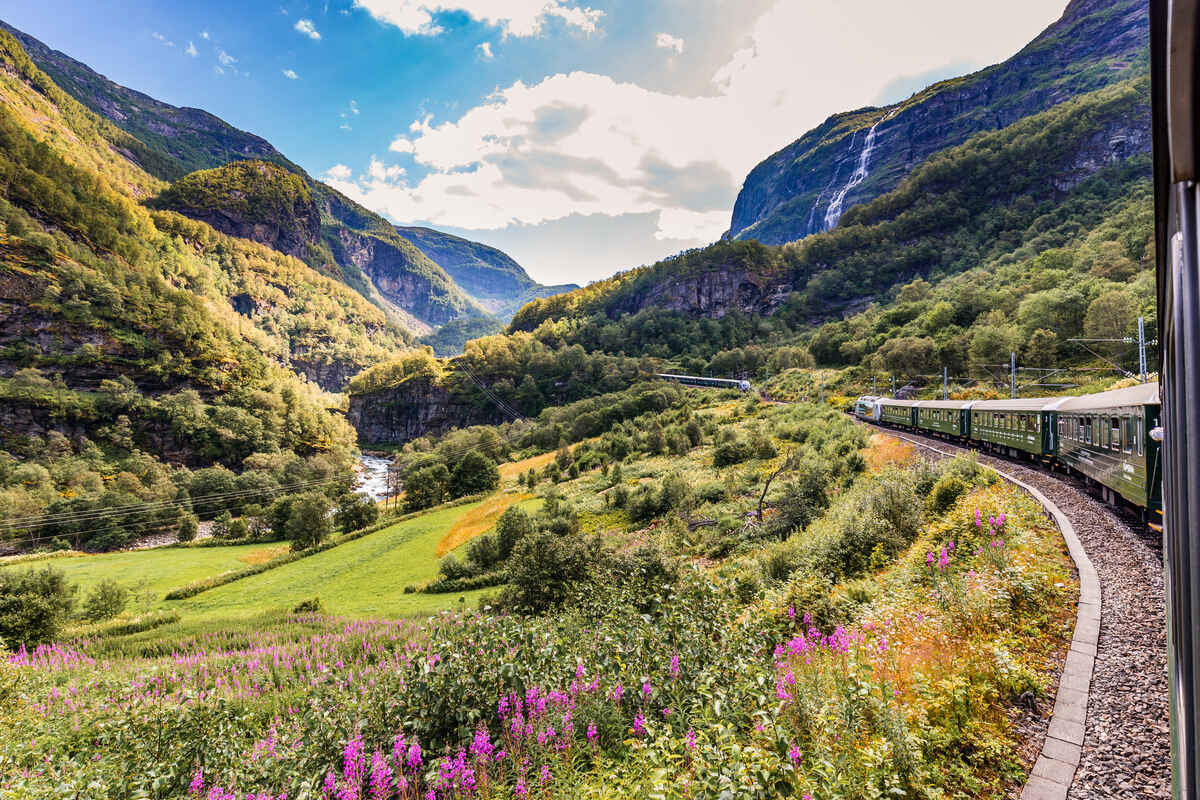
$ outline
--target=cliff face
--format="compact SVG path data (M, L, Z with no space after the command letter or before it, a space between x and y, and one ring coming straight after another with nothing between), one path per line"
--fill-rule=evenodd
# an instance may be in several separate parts
M964 77L938 83L907 100L885 108L868 108L835 116L755 167L746 179L734 207L728 236L779 245L836 226L841 211L887 193L931 154L963 142L978 132L1002 128L1071 98L1128 78L1147 67L1148 23L1145 0L1072 0L1060 19L1008 61Z
M656 307L666 311L717 319L733 312L767 315L776 310L786 297L790 290L780 275L731 266L726 266L699 274L679 277L667 276L664 281L621 297L613 306L609 313L614 316L636 312L649 307Z
M360 442L372 444L405 442L429 434L441 434L453 428L482 424L496 424L504 421L495 407L483 408L457 400L443 388L418 379L412 379L394 388L363 394L351 394L347 419L358 432Z

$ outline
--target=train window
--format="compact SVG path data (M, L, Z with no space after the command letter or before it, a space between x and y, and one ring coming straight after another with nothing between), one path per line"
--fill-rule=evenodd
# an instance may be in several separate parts
M1139 456L1144 454L1144 447L1145 435L1143 427L1144 419L1140 414L1137 420L1137 435L1136 439L1137 445L1137 452Z
M1134 421L1132 417L1125 417L1123 420L1123 451L1128 454L1133 452L1136 430Z
M1120 420L1117 416L1110 419L1110 445L1111 449L1120 451L1122 445L1121 438L1121 433L1122 435Z

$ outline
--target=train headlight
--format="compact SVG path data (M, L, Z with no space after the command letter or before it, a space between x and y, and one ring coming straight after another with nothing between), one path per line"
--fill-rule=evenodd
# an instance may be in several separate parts
M1160 426L1156 426L1150 430L1149 435L1153 441L1161 443L1164 438L1164 429Z

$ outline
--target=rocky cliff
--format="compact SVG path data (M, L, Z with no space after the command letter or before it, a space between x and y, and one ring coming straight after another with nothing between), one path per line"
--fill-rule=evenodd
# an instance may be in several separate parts
M357 431L360 442L373 444L406 442L424 435L443 433L453 428L482 424L495 424L506 421L495 406L483 406L466 402L452 394L445 388L423 379L411 379L395 387L368 393L351 395L347 418Z
M1148 19L1145 0L1072 0L1061 18L1009 60L964 77L938 83L900 103L884 108L868 108L835 116L759 164L750 172L736 201L728 236L779 245L835 226L844 210L885 194L934 153L959 144L981 131L1000 129L1071 98L1120 81L1147 69Z

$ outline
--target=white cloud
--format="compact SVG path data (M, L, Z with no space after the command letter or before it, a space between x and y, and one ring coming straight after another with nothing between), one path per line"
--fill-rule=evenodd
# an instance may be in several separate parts
M162 34L158 32L153 32L151 37L168 47L174 47L175 43Z
M354 115L358 115L360 112L357 102L353 98L349 102L349 108L350 112Z
M328 169L325 174L329 178L333 180L346 180L351 177L352 173L351 169L346 165L339 163Z
M193 42L189 41L188 45L185 51L186 54L191 57L195 57L198 56L198 51Z
M405 173L404 169L397 165L387 166L372 155L367 172L368 180L375 182L390 182L395 181L402 177Z
M206 30L207 31L203 31L199 34L201 39L208 40L210 39L210 33Z
M299 78L298 74L294 70L290 69L286 69L282 71L283 76L291 80L298 80Z
M230 67L237 62L237 59L222 49L219 49L217 53L217 58L221 66L226 67Z
M378 21L396 26L409 35L437 35L443 31L434 21L434 14L446 11L462 11L475 19L500 29L505 36L525 37L538 35L549 18L558 18L567 26L586 34L595 33L604 12L584 7L568 5L569 0L354 0L355 7L362 8Z
M454 120L417 119L388 149L411 155L423 174L418 180L369 168L356 178L334 179L339 189L401 222L419 221L465 229L497 230L516 225L536 225L576 215L657 215L659 239L712 241L726 229L734 197L745 175L755 164L835 112L866 106L895 75L913 74L968 56L987 64L1011 55L1043 27L1052 13L1042 0L1012 0L1008 5L964 4L957 0L913 0L902 4L880 0L867 11L834 0L778 1L753 27L748 43L713 74L710 92L698 96L656 91L598 74L579 72L551 76L531 85L520 81L498 91Z
M476 49L479 54L479 57L485 60L492 60L494 57L490 42L485 41L477 45Z
M339 127L340 130L348 131L352 131L352 127L346 122L343 122Z
M297 21L293 27L295 31L307 36L313 40L320 40L321 36L311 19L302 18Z
M677 54L683 54L685 43L682 38L663 32L656 34L655 42L657 47L665 49L672 50Z

